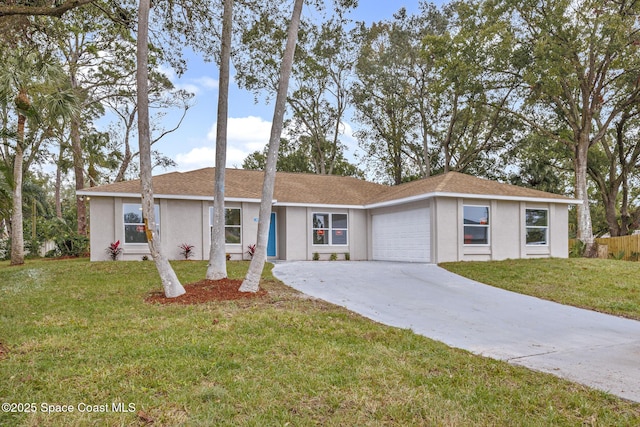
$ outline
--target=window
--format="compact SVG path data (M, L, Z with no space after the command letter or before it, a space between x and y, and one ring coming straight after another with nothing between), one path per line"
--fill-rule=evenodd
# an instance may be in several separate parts
M526 209L526 245L548 245L548 210L544 209Z
M348 245L348 214L343 214L313 213L313 245Z
M485 245L489 244L489 206L463 206L464 214L464 244L471 245Z
M125 243L134 243L146 244L147 240L144 221L141 204L130 204L123 204L123 215ZM154 207L155 213L156 231L159 236L160 226L160 222L159 205L155 205Z
M230 244L234 244L241 245L241 208L225 208L225 243ZM213 219L213 207L210 207L209 211L210 221L210 236L212 235Z

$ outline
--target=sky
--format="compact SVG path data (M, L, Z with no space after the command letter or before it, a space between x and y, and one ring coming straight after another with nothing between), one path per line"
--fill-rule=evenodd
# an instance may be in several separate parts
M218 90L218 70L216 64L203 62L198 56L191 54L187 56L188 69L180 78L165 69L176 88L186 89L195 94L193 105L189 110L180 128L173 133L166 136L155 145L154 149L173 159L177 163L176 167L163 170L154 170L154 174L172 171L187 171L215 165L215 137ZM253 94L239 89L232 81L230 86L227 153L227 167L241 167L244 159L254 151L261 151L268 143L273 113L272 107L260 100L256 104ZM358 8L352 12L351 18L357 21L374 22L392 18L393 14L403 7L410 13L417 13L419 9L419 0L360 0ZM350 113L345 119L346 132L342 139L348 148L347 158L353 161L357 148L357 142L351 134L355 126ZM174 127L177 118L167 115L165 128Z

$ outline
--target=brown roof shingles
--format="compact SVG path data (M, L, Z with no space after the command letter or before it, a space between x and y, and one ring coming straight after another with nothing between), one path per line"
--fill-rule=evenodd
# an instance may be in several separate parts
M389 186L373 183L352 177L326 176L310 174L277 172L274 199L281 203L287 203L361 206L395 201L428 194L441 193L522 198L558 199L566 202L572 199L559 195L478 178L455 172L451 172L396 186ZM154 193L158 195L170 195L208 198L213 196L214 168L206 168L188 172L173 172L153 177ZM262 191L263 172L237 169L227 169L225 177L225 194L227 198L260 199ZM84 189L83 194L126 194L137 195L140 191L140 180L133 180Z
M458 194L467 195L508 197L513 198L526 198L555 199L567 201L572 199L565 196L513 185L501 183L456 172L446 173L392 187L382 195L369 201L372 204L414 197L426 194L438 193L443 194Z

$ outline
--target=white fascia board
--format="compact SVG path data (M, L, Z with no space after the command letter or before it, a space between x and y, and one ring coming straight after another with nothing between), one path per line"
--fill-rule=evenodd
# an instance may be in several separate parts
M125 193L103 192L86 191L80 190L75 193L78 195L90 197L113 197L141 199L140 193ZM186 200L209 201L214 201L214 196L198 196L182 195L160 194L154 194L154 199L163 199ZM260 203L260 199L242 198L236 198L226 197L224 201L231 202L241 202Z
M436 197L462 198L473 199L499 200L510 201L520 201L536 203L543 203L574 204L582 204L582 200L572 199L536 198L535 197L505 196L491 195L454 193L440 192L433 192L409 197L366 205L365 208L369 209L392 206L418 201L424 200Z
M332 204L310 203L297 203L281 202L283 203L274 202L274 206L291 207L305 207L312 208L335 209L366 209L365 205L348 205Z

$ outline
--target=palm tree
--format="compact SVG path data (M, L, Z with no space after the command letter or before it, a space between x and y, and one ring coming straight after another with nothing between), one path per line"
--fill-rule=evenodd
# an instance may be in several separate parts
M227 277L225 246L225 211L224 207L225 187L226 150L227 142L228 100L230 73L230 57L231 49L233 0L224 0L223 24L220 63L220 76L217 120L215 185L213 226L209 262L206 278L212 280L220 280Z
M12 175L11 254L11 265L19 265L24 263L24 238L23 233L22 198L23 174L35 157L33 154L39 150L43 142L50 137L59 119L71 116L75 106L74 98L66 84L63 70L54 58L34 48L14 47L10 49L3 49L3 56L0 67L0 104L12 114L7 114L3 128L8 129L12 118L16 120L16 130L13 136L14 144L9 144L13 148ZM24 158L28 150L32 155Z
M256 249L245 278L239 290L243 292L257 292L259 288L259 282L267 257L267 247L275 180L276 167L282 130L290 76L292 69L295 50L304 0L295 0L292 17L288 30L286 46L282 61L269 143L268 155L264 175L263 188L261 200L258 227Z
M148 45L150 0L140 0L138 14L137 64L136 79L138 115L138 134L140 154L140 177L142 189L141 194L143 214L147 219L148 241L149 248L159 273L166 297L171 298L178 297L186 292L166 257L161 250L156 229L154 207L154 197L152 181L151 148L151 141L149 119L149 50Z

